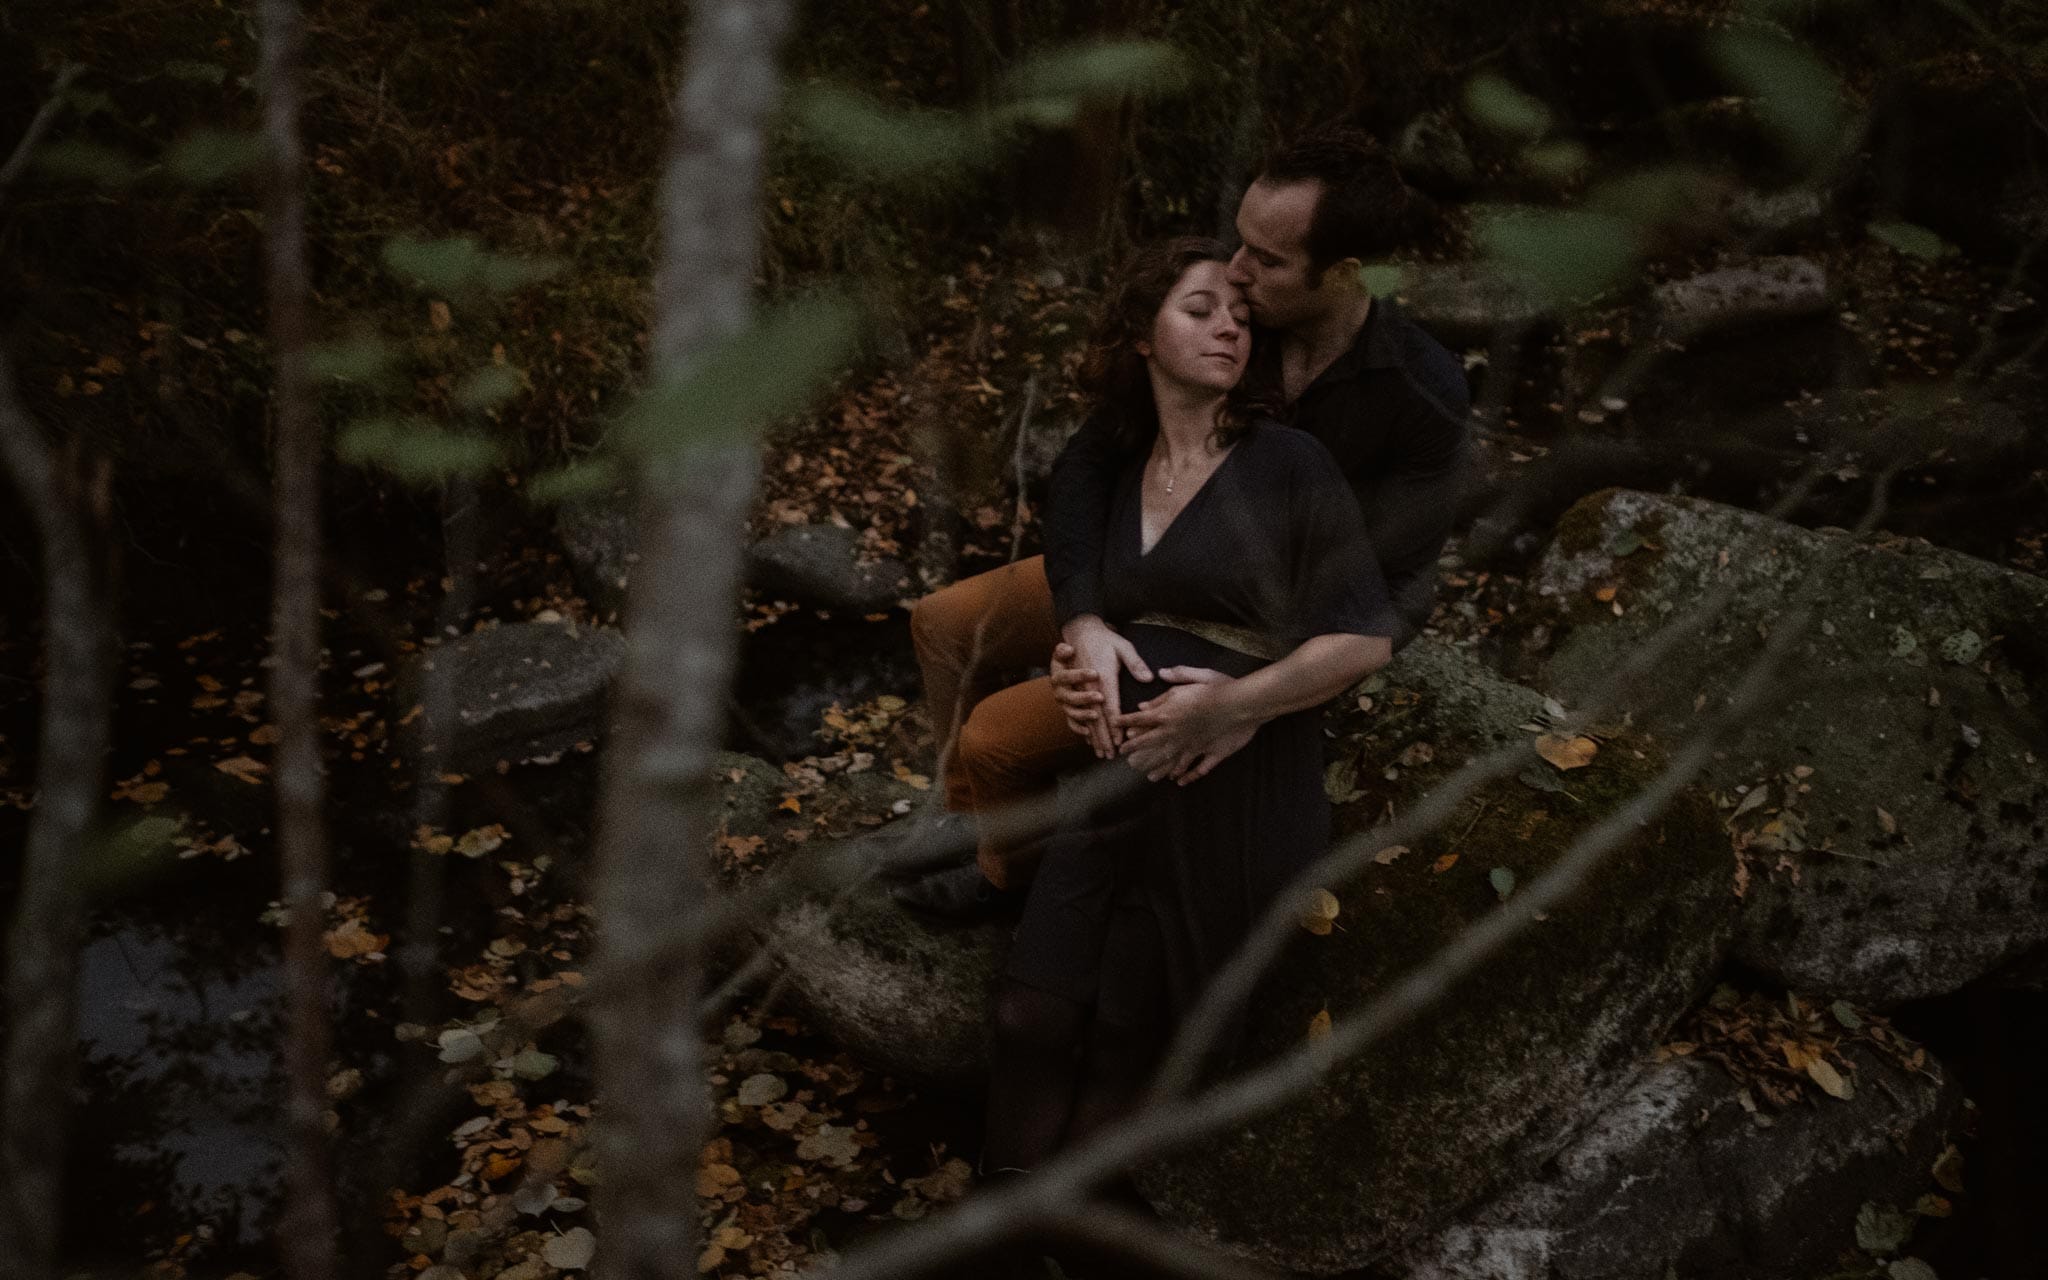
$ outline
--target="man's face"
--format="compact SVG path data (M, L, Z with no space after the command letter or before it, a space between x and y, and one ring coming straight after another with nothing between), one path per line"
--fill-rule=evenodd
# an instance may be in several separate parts
M1314 180L1274 185L1262 179L1250 185L1240 204L1235 224L1242 243L1229 264L1229 280L1243 290L1256 322L1285 331L1321 314L1328 305L1327 291L1310 285L1311 261L1306 242L1321 184Z

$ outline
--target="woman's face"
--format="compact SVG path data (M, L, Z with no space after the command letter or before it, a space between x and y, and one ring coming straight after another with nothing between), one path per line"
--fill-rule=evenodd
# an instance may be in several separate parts
M1137 347L1155 374L1189 387L1228 392L1243 374L1250 347L1249 313L1243 292L1227 280L1227 263L1206 260L1190 266L1171 290L1155 316L1151 339Z

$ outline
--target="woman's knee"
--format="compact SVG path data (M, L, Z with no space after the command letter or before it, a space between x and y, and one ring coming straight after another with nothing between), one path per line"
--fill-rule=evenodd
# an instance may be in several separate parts
M910 627L914 645L921 656L954 655L963 648L966 636L971 633L971 625L962 601L957 600L958 586L949 586L918 599L912 606L910 613Z
M1004 1052L1073 1053L1079 1050L1088 1022L1088 1008L1080 1003L1019 982L1006 980L999 985L993 1004L993 1032L998 1045Z

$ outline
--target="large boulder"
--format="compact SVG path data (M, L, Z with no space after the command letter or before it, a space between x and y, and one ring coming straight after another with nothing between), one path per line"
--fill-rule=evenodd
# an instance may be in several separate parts
M625 640L618 630L565 623L518 622L470 633L423 652L402 677L407 703L432 707L445 699L445 718L425 714L408 726L420 749L436 751L449 768L464 768L547 755L595 737L602 731L609 687L624 661Z
M1709 767L1749 875L1735 956L1785 986L1878 1007L1952 991L2048 942L2048 743L2041 714L2048 691L2048 581L1908 539L1805 530L1720 504L1616 490L1587 497L1564 516L1534 583L1557 603L1562 637L1548 668L1552 688L1600 686L1682 609L1722 585L1734 588L1720 614L1682 638L1627 696L1639 722L1676 737L1702 725L1756 660L1768 633L1793 609L1812 609L1816 620L1791 653L1782 692L1741 728Z
M1578 891L1429 1009L1272 1114L1140 1171L1141 1190L1169 1218L1238 1252L1291 1269L1324 1275L1353 1269L1430 1229L1551 1155L1628 1083L1636 1065L1702 992L1723 957L1734 917L1729 844L1704 800L1686 793L1605 858ZM1332 887L1341 909L1327 936L1299 935L1251 1008L1243 1060L1260 1060L1298 1045L1324 1010L1339 1017L1429 958L1520 885L1527 885L1659 772L1663 753L1645 737L1617 729L1588 762L1563 773L1545 763L1478 791L1445 827L1398 853L1380 852L1362 875ZM1534 734L1547 713L1544 697L1492 675L1462 652L1426 639L1413 643L1365 694L1371 709L1349 702L1334 713L1331 776L1340 834L1367 832L1389 808L1400 813L1477 753Z
M1760 1114L1739 1083L1719 1067L1683 1057L1651 1066L1539 1173L1406 1253L1390 1271L1409 1280L1634 1280L1676 1274L1692 1280L1811 1280L1856 1247L1863 1205L1907 1211L1934 1186L1928 1176L1958 1119L1963 1097L1952 1075L1938 1068L1911 1073L1881 1054L1859 1045L1844 1054L1854 1065L1852 1098L1813 1096L1776 1115Z

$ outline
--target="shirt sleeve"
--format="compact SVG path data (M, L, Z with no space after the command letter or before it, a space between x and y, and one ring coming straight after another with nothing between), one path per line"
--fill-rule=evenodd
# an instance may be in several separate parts
M1120 456L1112 427L1098 417L1090 417L1068 441L1053 465L1045 511L1041 523L1045 569L1053 597L1056 622L1061 627L1078 615L1103 613L1101 558Z
M1470 399L1460 378L1432 380L1443 385L1413 385L1390 428L1391 437L1403 444L1357 499L1371 518L1367 533L1377 549L1390 594L1404 604L1402 621L1411 633L1426 621L1433 594L1436 563L1474 478L1477 459L1466 422Z
M1294 477L1295 543L1292 637L1302 639L1329 634L1353 634L1393 638L1399 633L1399 624L1382 570L1354 496L1327 450L1303 435Z

